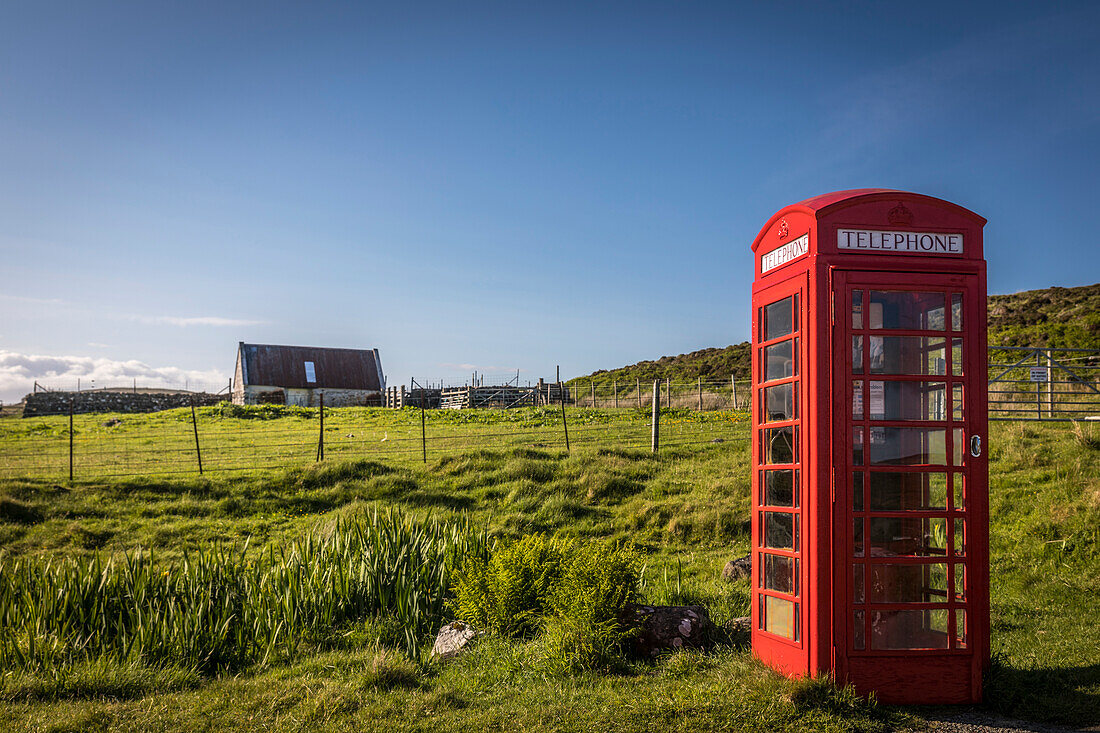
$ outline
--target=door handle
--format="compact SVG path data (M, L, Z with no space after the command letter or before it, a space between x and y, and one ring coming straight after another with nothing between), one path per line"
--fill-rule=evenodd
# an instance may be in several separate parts
M982 443L980 435L972 435L970 439L970 452L971 456L977 458L981 456L982 452Z

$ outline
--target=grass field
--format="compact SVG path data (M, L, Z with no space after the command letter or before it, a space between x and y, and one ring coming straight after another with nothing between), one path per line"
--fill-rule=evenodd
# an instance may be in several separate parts
M259 468L302 466L314 463L322 433L318 408L271 406L244 407L227 403L197 409L194 424L189 408L144 415L108 414L75 415L73 419L73 462L75 479L198 473L195 428L205 472L251 472ZM560 407L535 407L507 410L431 410L424 412L424 440L429 458L458 454L472 449L565 448L565 434ZM396 411L379 408L325 409L324 446L326 459L373 459L393 464L423 460L421 412L413 407ZM70 440L68 415L0 420L0 478L68 478ZM650 447L650 413L645 409L581 409L570 407L565 410L571 447ZM731 437L748 416L742 412L662 409L662 444L680 445Z
M205 547L240 548L249 537L246 562L380 510L400 509L413 522L465 520L503 542L535 531L587 540L633 540L646 558L642 595L657 603L703 602L718 623L748 613L748 583L723 583L718 575L727 559L747 553L749 542L748 427L743 415L710 413L697 423L682 417L684 439L655 457L635 447L582 443L567 455L551 437L556 422L545 414L545 435L490 449L458 444L421 464L419 453L355 453L313 465L307 452L298 466L122 478L89 478L70 485L53 475L0 482L0 543L10 563L107 559L143 547L170 578ZM219 671L170 661L92 656L62 665L0 669L0 730L194 730L276 729L459 730L482 728L596 730L886 730L924 726L918 711L875 705L820 681L789 682L752 661L744 637L734 635L708 652L682 652L651 663L628 662L608 671L566 675L547 672L542 641L488 638L455 663L441 666L427 659L428 634L411 656L391 613L365 610L334 623L327 633L304 634L295 649L268 659L250 658ZM998 424L991 427L991 534L994 666L987 684L989 709L1014 717L1081 725L1100 723L1100 621L1094 612L1100 585L1100 433L1065 425ZM419 413L364 410L348 434L404 436L419 429ZM437 434L520 433L501 424L502 413L436 418ZM592 435L647 435L646 416L591 413ZM305 447L318 428L315 417L247 418L206 415L229 426L249 420L289 433L299 430ZM161 422L190 428L188 413L122 417L124 426L137 441ZM3 454L42 435L26 432L26 421L2 421ZM99 429L106 418L88 416L87 431ZM42 434L67 429L53 417ZM533 424L539 412L510 419Z

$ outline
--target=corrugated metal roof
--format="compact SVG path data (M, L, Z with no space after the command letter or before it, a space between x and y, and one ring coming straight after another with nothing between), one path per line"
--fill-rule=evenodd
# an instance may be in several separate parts
M384 383L380 360L377 349L353 349L252 344L240 342L239 357L243 362L244 384L296 388L315 388L381 390ZM307 362L312 363L316 382L307 381Z

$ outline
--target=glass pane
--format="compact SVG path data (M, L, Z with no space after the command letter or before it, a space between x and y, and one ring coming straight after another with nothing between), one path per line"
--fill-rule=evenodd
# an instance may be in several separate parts
M870 603L945 603L947 598L946 566L942 564L872 564L867 566L867 598Z
M796 341L788 340L763 348L764 369L764 382L793 376L797 368L793 346Z
M956 563L954 566L954 593L956 601L966 601L965 565L962 563Z
M955 609L955 648L967 648L966 620L966 613L965 609Z
M855 374L863 374L863 336L852 336L852 372Z
M944 310L945 297L943 293L928 293L901 291L870 291L869 326L873 329L939 330L945 329Z
M947 551L947 522L946 518L908 517L870 517L868 521L869 545L868 552L871 557L921 556L945 556Z
M946 385L941 382L885 381L871 381L869 385L870 397L870 420L914 420L937 421L946 420Z
M853 380L853 395L852 414L853 420L863 420L863 406L864 402L863 387L863 380Z
M853 612L853 649L857 650L861 650L865 649L865 615L863 610L858 610Z
M770 596L763 596L764 609L763 610L765 631L793 640L797 640L797 603L789 600Z
M795 382L764 388L764 422L797 419L797 387Z
M864 551L863 518L853 518L853 557L864 557Z
M952 340L952 376L962 376L964 373L964 359L962 342L962 338L956 338Z
M900 473L882 473L876 472L869 475L869 506L872 511L941 510L946 508L947 494L947 477L945 473L918 473L914 472Z
M871 429L870 452L870 465L913 465L946 464L946 430L929 428L907 427L877 427Z
M855 330L862 329L862 294L862 290L857 289L852 291L852 328Z
M764 489L764 504L770 506L794 507L798 505L798 471L793 469L763 470L761 482Z
M952 293L952 306L951 310L952 316L952 330L957 331L962 331L962 293Z
M855 428L853 431L853 447L852 464L858 466L863 465L864 442L863 437L863 428Z
M955 511L960 511L965 509L964 487L965 481L965 475L961 473L952 473L953 493L953 507Z
M915 336L873 336L869 338L870 348L870 370L872 374L887 374L928 376L945 374L946 366L946 347L944 339Z
M764 554L763 558L764 562L763 566L764 588L793 595L798 595L798 584L797 573L798 561L792 558L768 554Z
M864 565L858 564L853 566L853 603L863 603L865 598L864 581Z
M965 556L965 543L964 520L960 518L956 518L954 521L954 553L958 556Z
M792 307L793 297L788 297L764 307L764 340L768 340L791 334L795 328L792 318Z
M797 516L793 514L774 512L763 512L763 531L764 547L779 549L798 550L798 527Z
M964 420L964 398L963 385L953 385L952 390L953 395L952 400L952 419L958 421Z
M858 512L863 510L864 502L864 475L861 471L853 473L852 490L852 510Z
M931 609L927 610L909 610L881 611L873 613L871 617L871 648L877 650L910 649L941 649L948 648L949 637L947 632L948 614L947 609Z
M762 431L764 443L762 452L763 462L767 464L788 464L796 462L798 426L786 426L785 427L767 428Z
M960 467L964 465L965 449L964 428L953 428L953 465Z

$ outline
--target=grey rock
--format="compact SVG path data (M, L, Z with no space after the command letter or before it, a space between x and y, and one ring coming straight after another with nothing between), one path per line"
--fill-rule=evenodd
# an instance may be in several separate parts
M448 659L455 656L472 643L480 634L472 627L461 621L455 621L441 627L434 642L432 654L442 659Z
M722 574L723 581L731 582L743 578L751 577L752 567L752 554L729 561L723 569Z
M732 619L726 622L725 626L730 633L747 633L751 631L751 616L745 616Z

